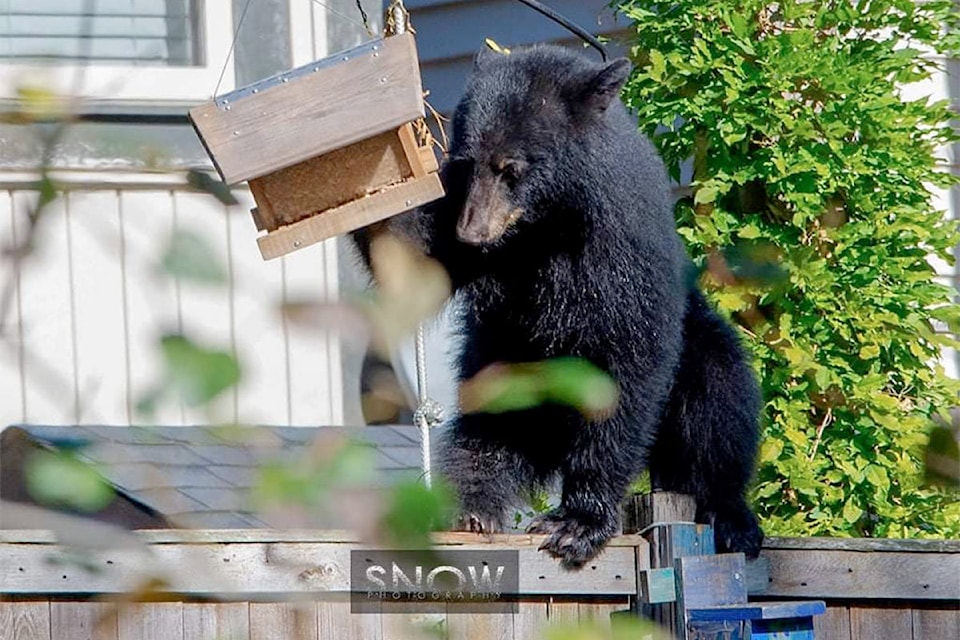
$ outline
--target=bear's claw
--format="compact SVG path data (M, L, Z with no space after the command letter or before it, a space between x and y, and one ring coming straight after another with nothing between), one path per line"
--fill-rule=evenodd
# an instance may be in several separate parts
M454 522L454 530L461 531L465 531L480 534L491 534L501 532L502 528L498 518L487 514L483 514L472 512L460 514Z
M558 558L565 569L579 569L599 554L612 534L607 533L607 528L600 525L586 522L574 516L567 516L560 510L544 514L536 518L527 529L527 533L548 535L547 539L538 549L548 552L552 556Z

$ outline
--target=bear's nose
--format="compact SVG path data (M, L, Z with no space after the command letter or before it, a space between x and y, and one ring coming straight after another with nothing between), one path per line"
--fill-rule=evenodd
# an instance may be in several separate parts
M482 230L479 230L470 226L458 225L457 228L457 238L462 242L473 245L481 245L487 243L490 239L489 234Z
M495 236L493 235L489 218L480 209L469 202L458 221L456 232L459 240L465 243L473 245L480 245L488 242Z

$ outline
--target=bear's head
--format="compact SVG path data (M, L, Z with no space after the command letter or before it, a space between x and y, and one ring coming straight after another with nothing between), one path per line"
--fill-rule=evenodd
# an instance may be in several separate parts
M444 172L448 188L463 198L455 233L460 242L487 248L505 242L517 226L537 224L549 212L577 201L578 173L596 154L597 140L604 138L625 115L617 97L630 72L630 63L623 58L607 63L595 62L574 51L557 46L538 46L505 54L484 50L478 55L464 95L454 114L449 158Z

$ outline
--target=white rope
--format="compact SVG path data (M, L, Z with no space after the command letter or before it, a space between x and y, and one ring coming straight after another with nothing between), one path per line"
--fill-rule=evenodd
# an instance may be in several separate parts
M401 0L399 0L391 5L390 9L392 13L394 29L393 27L393 33L398 34L406 33L407 29L406 18L407 12Z
M414 414L414 423L419 427L421 439L421 457L424 483L430 488L432 482L432 473L430 435L430 429L443 421L443 408L439 403L429 397L427 380L424 324L420 323L417 329L415 341L415 352L418 398L418 405ZM386 8L390 14L387 21L386 36L404 34L408 30L407 13L402 0L395 0Z
M443 410L441 405L429 397L427 381L424 326L422 323L417 329L415 350L418 394L418 406L414 414L414 422L420 428L421 442L421 456L424 482L428 487L432 484L431 466L430 429L443 421Z

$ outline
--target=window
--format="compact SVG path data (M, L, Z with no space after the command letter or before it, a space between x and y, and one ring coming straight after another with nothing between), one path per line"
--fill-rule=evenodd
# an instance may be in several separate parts
M21 85L39 85L67 94L75 93L105 100L134 101L138 100L195 101L211 97L227 58L233 36L231 2L224 0L0 0L0 97L13 97ZM233 88L233 65L227 65L220 87L221 92Z

